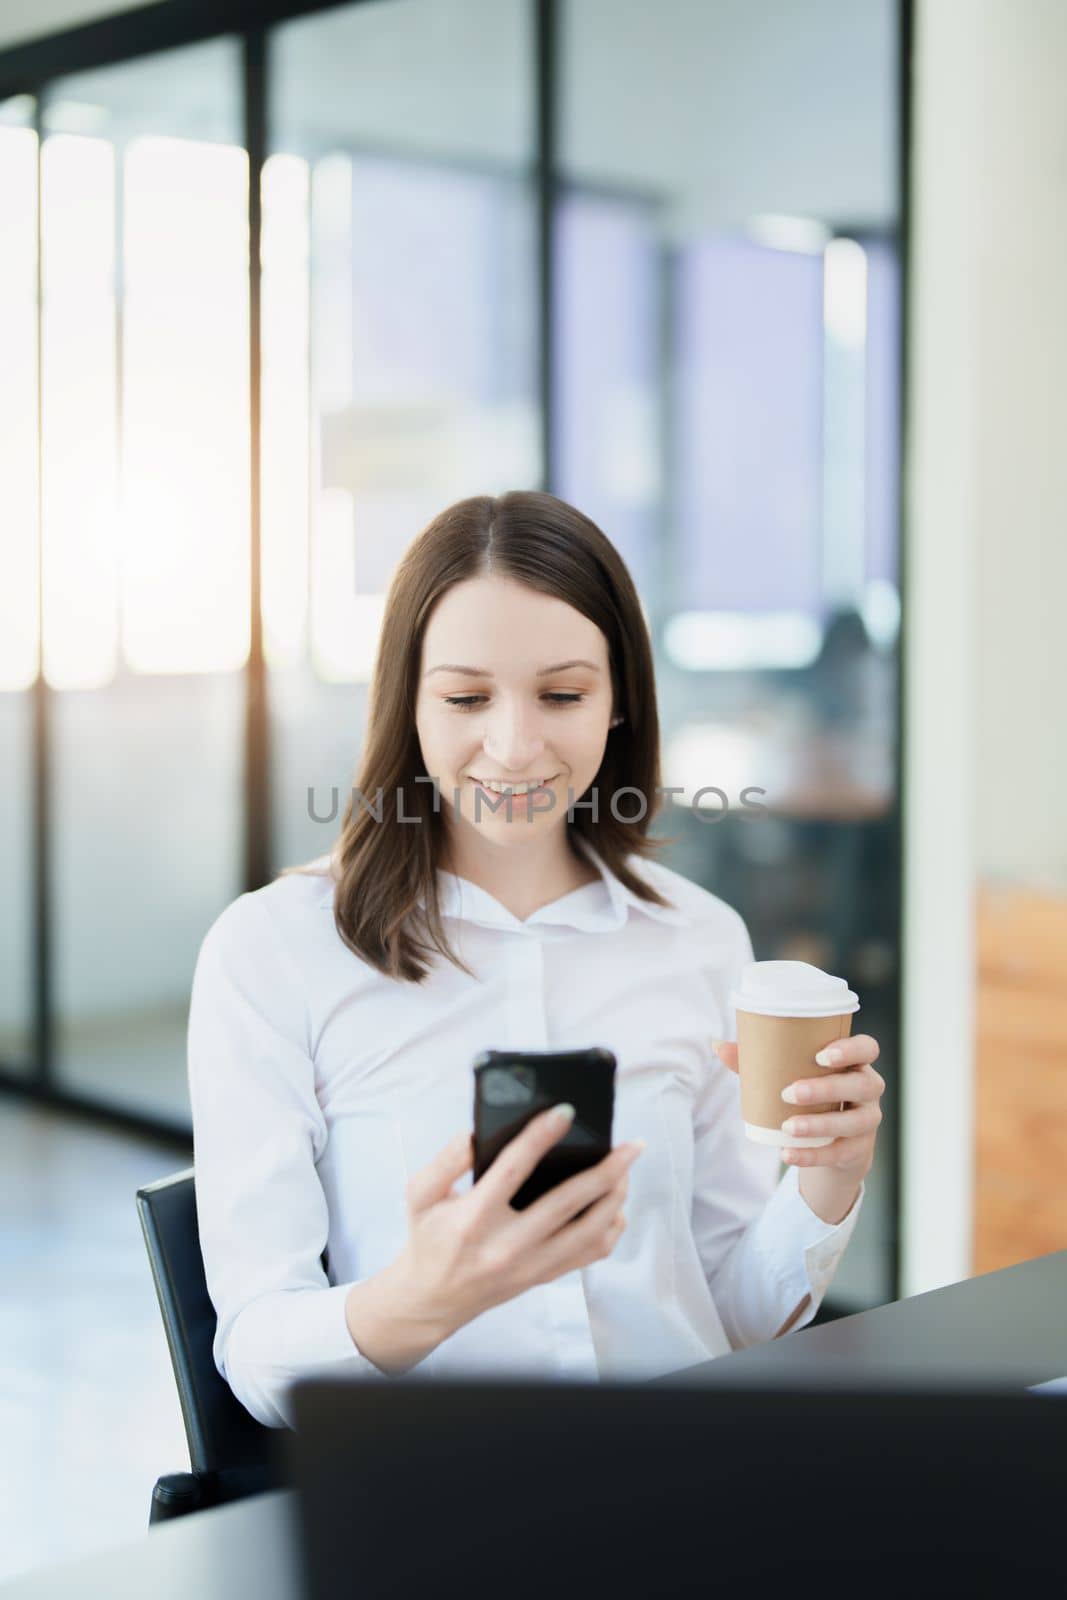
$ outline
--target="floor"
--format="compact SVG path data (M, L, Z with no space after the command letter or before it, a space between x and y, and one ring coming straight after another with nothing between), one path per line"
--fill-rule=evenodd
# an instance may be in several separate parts
M188 1469L189 1461L172 1372L134 1201L136 1187L188 1166L188 1157L2 1096L0 1103L0 1258L0 1438L3 1442L4 1491L0 1501L0 1582L49 1564L112 1548L145 1533L153 1482L163 1472Z

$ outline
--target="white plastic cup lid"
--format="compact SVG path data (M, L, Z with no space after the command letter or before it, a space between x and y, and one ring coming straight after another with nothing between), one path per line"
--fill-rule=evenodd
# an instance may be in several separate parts
M763 1015L794 1017L838 1016L852 1013L860 1009L858 998L843 979L826 973L807 963L785 959L748 963L742 970L729 1000L735 1009Z

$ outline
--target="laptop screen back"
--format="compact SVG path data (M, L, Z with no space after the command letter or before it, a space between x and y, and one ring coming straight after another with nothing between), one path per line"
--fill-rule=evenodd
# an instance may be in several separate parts
M509 1600L521 1595L655 1596L719 1591L720 1583L765 1578L794 1586L802 1576L854 1584L862 1571L913 1583L918 1574L941 1576L958 1593L965 1578L1067 1573L1060 1521L1067 1498L1067 1403L1011 1392L841 1387L712 1389L616 1384L516 1382L343 1381L311 1378L294 1386L296 1431L287 1438L298 1501L308 1600L465 1592Z

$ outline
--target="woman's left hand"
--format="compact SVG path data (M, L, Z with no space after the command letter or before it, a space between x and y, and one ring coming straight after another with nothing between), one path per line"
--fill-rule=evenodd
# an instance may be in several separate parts
M817 1077L797 1079L782 1096L802 1109L782 1126L785 1132L799 1137L833 1135L831 1144L815 1148L782 1148L780 1159L801 1169L800 1189L810 1207L826 1221L839 1221L848 1211L873 1163L877 1131L884 1117L879 1103L887 1085L873 1065L881 1053L876 1039L862 1034L835 1041L816 1057L819 1064L837 1069ZM738 1072L738 1044L714 1040L715 1053L731 1071ZM802 1107L843 1103L846 1108L805 1118Z

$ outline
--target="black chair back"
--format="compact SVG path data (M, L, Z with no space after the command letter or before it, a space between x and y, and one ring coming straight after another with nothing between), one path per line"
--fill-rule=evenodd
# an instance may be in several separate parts
M263 1426L245 1409L216 1368L212 1349L218 1319L208 1293L200 1246L193 1167L138 1189L136 1200L176 1380L193 1475L197 1481L197 1499L181 1509L218 1504L287 1483L286 1460L279 1430Z

